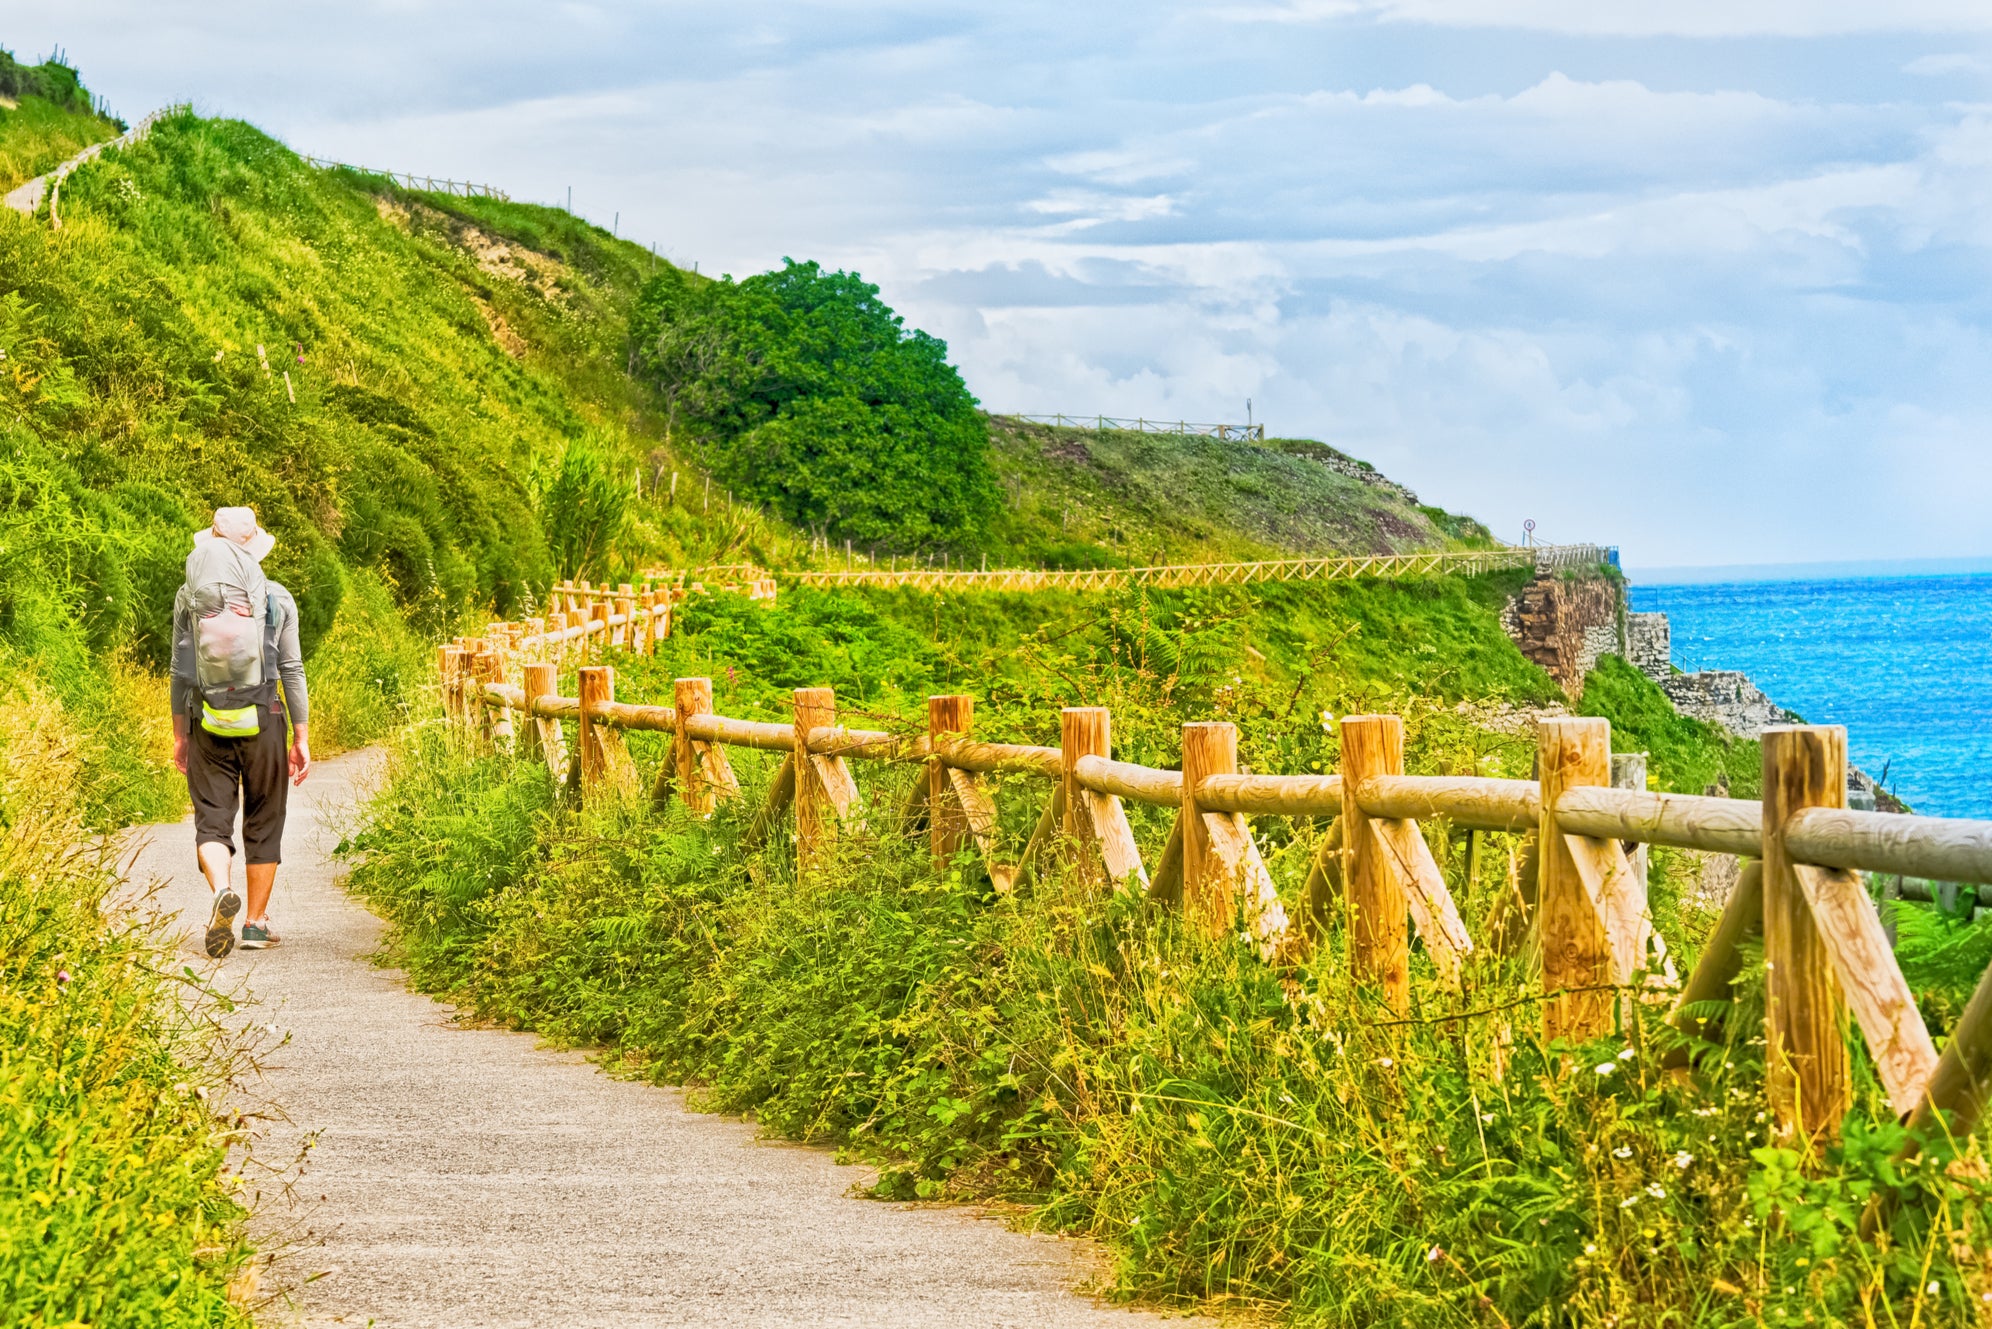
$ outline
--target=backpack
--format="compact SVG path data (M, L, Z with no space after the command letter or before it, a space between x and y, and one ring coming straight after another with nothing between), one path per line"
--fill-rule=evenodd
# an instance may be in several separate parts
M202 727L220 737L254 736L259 730L257 701L267 676L263 654L265 630L272 611L267 579L257 559L234 541L212 538L198 542L188 558L179 600L192 619L196 686L202 698Z

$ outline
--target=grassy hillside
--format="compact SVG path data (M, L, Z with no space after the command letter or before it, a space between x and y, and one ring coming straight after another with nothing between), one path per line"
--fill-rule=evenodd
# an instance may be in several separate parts
M995 460L1006 501L991 536L1000 553L1024 565L1077 566L1260 559L1340 552L1384 553L1491 543L1484 526L1408 500L1393 485L1365 481L1332 466L1374 472L1325 445L1303 440L1271 440L1263 444L1203 437L1045 426L999 416L990 419Z
M554 209L408 195L377 179L316 170L246 124L181 115L74 176L64 190L64 228L0 212L0 572L0 666L43 676L79 715L97 717L163 667L170 605L191 532L216 504L252 502L280 541L269 570L298 594L323 746L367 741L400 714L427 664L426 641L452 624L525 608L556 573L552 549L574 543L583 508L541 500L563 477L606 485L618 498L612 544L624 568L649 559L778 558L797 543L777 527L716 495L710 512L635 498L657 439L646 391L628 375L627 310L655 260ZM180 796L159 765L157 728L90 723L89 795L104 821L164 815ZM32 119L0 119L0 151L28 152L45 138Z
M99 113L83 90L74 70L53 60L34 66L24 66L0 48L0 194L59 165L84 147L118 136L123 127L118 121Z

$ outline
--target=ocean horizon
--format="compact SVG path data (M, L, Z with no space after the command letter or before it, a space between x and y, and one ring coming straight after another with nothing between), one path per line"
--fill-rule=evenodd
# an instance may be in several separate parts
M1956 817L1992 818L1992 558L1629 570L1631 608L1666 612L1671 623L1673 663L1682 670L1731 669L1747 673L1775 702L1813 723L1843 724L1848 728L1850 759L1919 812Z

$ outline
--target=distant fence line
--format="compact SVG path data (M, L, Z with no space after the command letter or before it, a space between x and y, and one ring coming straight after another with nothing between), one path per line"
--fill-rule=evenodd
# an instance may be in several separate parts
M492 186L400 172L328 160L306 155L301 158L306 164L316 168L347 170L366 175L381 176L409 190L427 192L438 192L461 197L483 197L509 202L509 194Z
M1266 438L1264 423L1236 424L1157 420L1140 417L1124 418L1088 415L996 413L996 418L1054 426L1102 430L1115 429L1135 432L1202 436L1230 439L1262 441Z
M1146 585L1160 589L1286 581L1343 580L1482 573L1530 566L1541 572L1583 569L1616 562L1616 549L1592 544L1383 555L1347 555L1248 562L1163 565L1117 569L1039 569L957 570L926 568L794 572L787 577L799 585L827 587L860 585L941 590L1035 591L1040 590L1113 590Z

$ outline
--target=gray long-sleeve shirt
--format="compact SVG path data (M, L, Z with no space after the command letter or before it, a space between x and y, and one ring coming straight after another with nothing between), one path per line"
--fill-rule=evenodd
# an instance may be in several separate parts
M298 611L292 595L281 585L273 581L267 584L268 601L274 610L273 621L265 624L263 650L265 663L274 662L293 725L308 724L309 704L298 633ZM173 632L170 697L173 715L187 714L198 691L195 684L196 651L193 613L185 604L176 604Z

